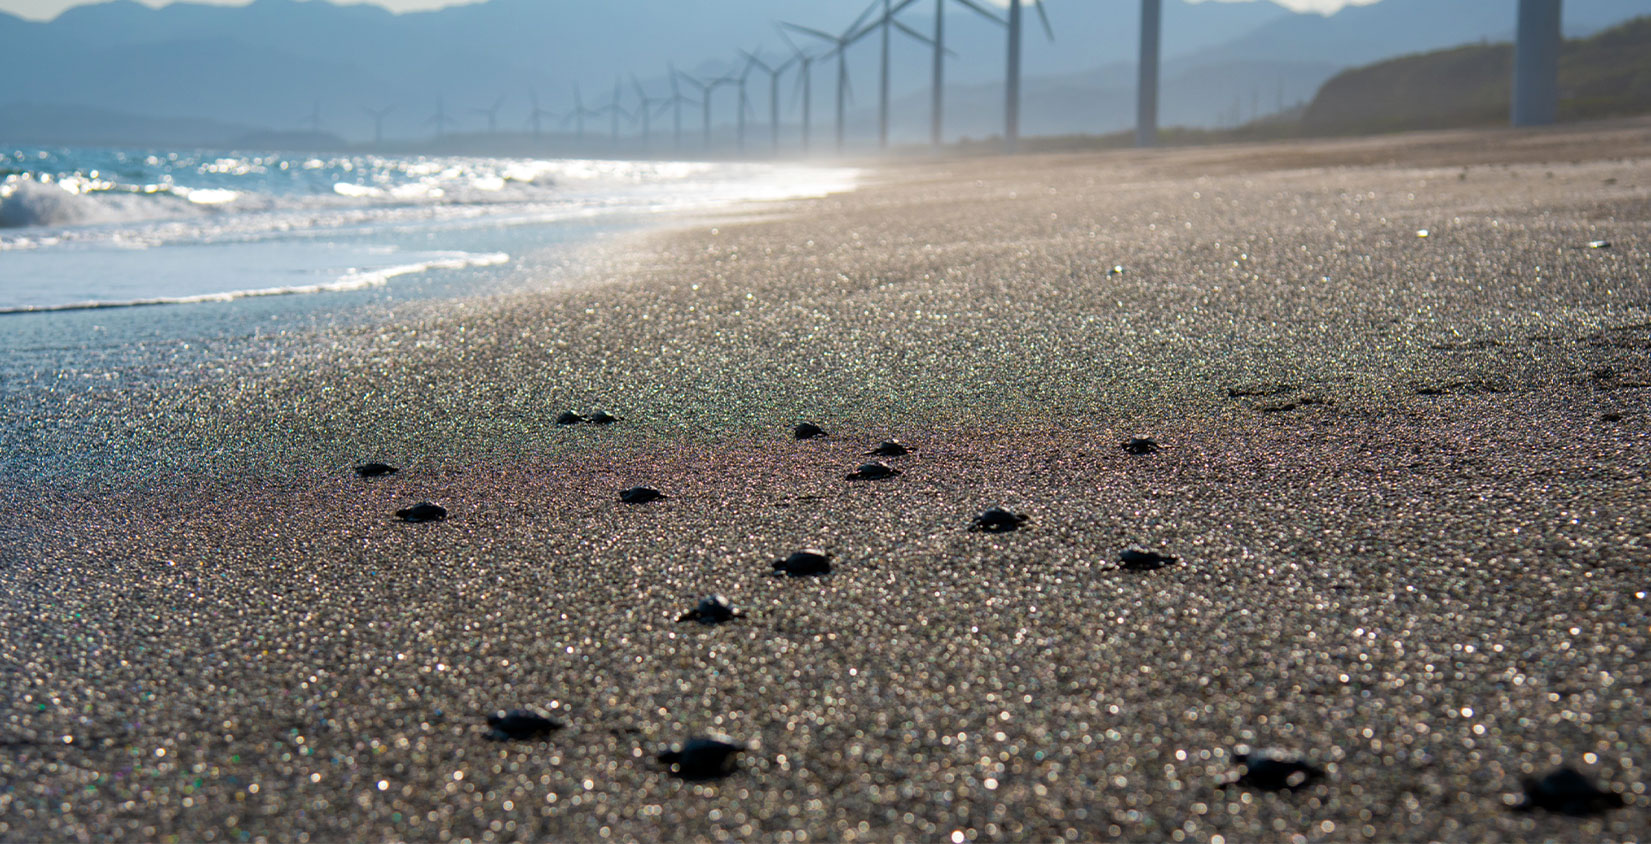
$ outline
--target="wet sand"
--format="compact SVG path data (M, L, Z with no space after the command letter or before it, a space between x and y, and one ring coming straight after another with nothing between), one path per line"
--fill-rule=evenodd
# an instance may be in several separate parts
M1651 512L1646 399L1651 382L1651 121L1538 132L1497 132L881 166L855 194L753 209L611 243L591 254L580 285L395 311L381 323L225 350L218 367L149 385L24 390L39 423L17 447L105 465L0 487L0 668L11 691L0 710L0 839L117 840L651 839L912 840L1645 839ZM1509 810L1520 779L1564 762L1623 793L1627 807L1587 819ZM1327 771L1325 782L1291 794L1219 786L1240 744L1299 751ZM724 733L752 745L732 777L698 784L667 777L653 754L696 733ZM568 724L545 741L489 742L486 712L540 705ZM772 579L770 561L809 546L835 554L829 577ZM844 481L889 436L915 447L888 481ZM715 628L675 620L705 593L725 592L748 616ZM1031 517L1013 534L968 533L970 518L996 504ZM1120 571L1116 552L1134 542L1180 557L1153 573ZM447 507L445 522L402 525L390 514L421 499ZM568 410L618 412L614 426L556 426ZM626 506L619 489L656 486L669 500ZM374 459L402 470L367 482L349 469ZM1153 436L1161 452L1130 456L1118 443ZM807 419L830 436L800 443L789 432Z

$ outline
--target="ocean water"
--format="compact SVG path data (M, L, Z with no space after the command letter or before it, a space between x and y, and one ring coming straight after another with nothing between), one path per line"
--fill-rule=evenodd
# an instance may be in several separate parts
M0 498L84 483L106 484L156 465L157 453L133 437L126 395L162 393L232 369L248 373L312 358L313 328L374 323L405 301L441 302L522 289L564 288L579 281L574 262L580 244L678 213L751 201L820 195L852 186L854 171L801 165L361 156L306 156L94 149L0 149Z
M52 148L0 148L0 314L118 307L180 305L272 296L310 296L387 286L411 276L509 265L520 256L510 246L544 239L547 228L573 230L596 220L615 220L752 200L818 195L852 185L853 171L800 165L354 155L319 156L219 152Z

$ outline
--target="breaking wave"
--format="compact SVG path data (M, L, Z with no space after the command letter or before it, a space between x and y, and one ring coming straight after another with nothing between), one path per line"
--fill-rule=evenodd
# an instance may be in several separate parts
M231 301L244 298L347 291L386 285L394 277L436 270L494 266L510 262L510 256L504 253L476 254L455 253L434 259L371 270L351 271L332 282L226 291L182 296L161 296L111 301L88 301L48 305L0 306L0 314L10 314L187 304Z

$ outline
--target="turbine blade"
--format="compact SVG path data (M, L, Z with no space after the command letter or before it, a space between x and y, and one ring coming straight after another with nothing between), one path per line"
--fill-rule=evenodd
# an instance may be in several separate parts
M1054 42L1055 36L1044 6L1043 0L1033 0L1033 3L1046 34L1049 41Z
M917 0L900 0L890 11L890 16L895 15L919 1Z
M972 0L955 0L959 3L1000 26L1007 26L1007 22L988 9L978 4Z
M819 30L794 24L787 22L782 22L777 25L797 32L810 35L827 41L836 42L839 40L837 36L829 34Z
M891 20L891 24L897 29L911 37L927 45L934 46L933 40L900 22Z
M866 8L844 31L844 38L848 34L860 29L867 19L871 15L883 4L884 0L871 0L871 2Z
M776 24L776 29L778 33L794 53L794 58L802 56L803 52L789 36L779 24Z

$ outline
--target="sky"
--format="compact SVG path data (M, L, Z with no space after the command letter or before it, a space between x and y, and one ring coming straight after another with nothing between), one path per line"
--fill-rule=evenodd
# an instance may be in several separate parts
M0 10L29 19L40 20L50 19L68 7L85 4L96 0L0 0ZM342 2L372 2L399 12L431 9L477 1L473 0L342 0ZM1347 5L1364 5L1381 0L1274 0L1282 5L1301 11L1314 11L1322 13L1331 13ZM205 2L223 5L244 5L250 0L191 0L191 2ZM148 5L157 6L166 5L173 0L141 0ZM1203 0L1217 2L1254 2L1257 0ZM1006 5L1008 0L992 0L1000 5Z

